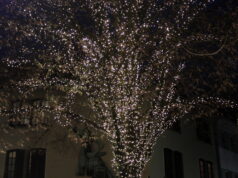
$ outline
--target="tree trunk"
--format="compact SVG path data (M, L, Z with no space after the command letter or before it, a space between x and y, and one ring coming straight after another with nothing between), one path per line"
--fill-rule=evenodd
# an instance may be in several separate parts
M141 178L142 170L139 169L141 168L136 166L130 165L119 165L119 171L118 169L119 178Z
M138 162L138 159L128 158L128 156L122 154L118 155L114 154L114 167L116 172L117 178L141 178L144 166L142 166L143 164L142 162Z
M131 124L126 127L126 134L124 133L123 137L122 135L122 131L120 130L118 126L120 124L116 123L115 124L115 131L116 138L115 136L116 143L113 144L113 150L114 156L113 163L114 169L116 173L117 178L141 178L143 170L145 166L145 159L146 157L144 155L143 148L139 149L135 146L134 141L136 138L135 132L137 132L134 130L133 123L127 122ZM114 111L115 116L113 117L116 118L116 115ZM116 121L119 119L113 119Z

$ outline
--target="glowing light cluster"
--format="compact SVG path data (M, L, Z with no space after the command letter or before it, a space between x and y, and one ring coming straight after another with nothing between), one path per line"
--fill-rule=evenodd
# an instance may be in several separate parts
M180 79L180 75L185 67L183 63L177 61L177 51L190 40L205 40L215 38L208 35L202 35L185 38L183 32L187 29L189 24L201 10L205 8L208 1L186 0L182 1L170 0L163 1L151 0L108 0L104 1L98 0L34 0L24 1L12 0L7 8L22 20L9 17L5 19L10 32L16 34L16 41L21 44L20 55L4 58L10 67L23 68L30 63L36 69L37 73L26 79L13 83L23 93L30 93L39 88L49 89L54 87L67 93L68 102L62 102L55 108L37 107L38 109L54 111L56 120L63 125L69 125L76 120L102 131L110 140L113 146L114 159L113 164L119 178L139 178L152 153L152 149L158 137L178 119L191 111L198 104L220 103L222 105L236 105L227 101L212 98L204 99L200 98L189 102L184 101L177 97L175 86ZM87 119L74 113L71 107L74 103L77 92L87 94L89 104L95 115L94 119ZM31 41L30 45L22 42Z

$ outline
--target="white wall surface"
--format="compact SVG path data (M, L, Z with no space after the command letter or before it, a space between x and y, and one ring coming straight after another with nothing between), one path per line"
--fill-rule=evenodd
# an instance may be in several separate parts
M149 169L146 176L150 175L150 178L165 178L164 159L164 148L168 148L173 151L177 151L181 152L183 156L184 178L200 178L199 165L199 159L202 159L213 162L214 172L214 178L217 178L217 163L215 151L214 144L208 144L198 140L196 135L196 131L195 124L191 125L192 124L185 124L187 125L182 125L181 132L182 133L178 133L174 131L167 131L165 135L160 138L156 146L155 145L155 150L153 154L152 159L149 164Z
M147 168L144 173L144 178L150 177L151 178L164 178L165 175L164 170L164 148L168 148L172 150L181 152L183 156L184 178L200 178L199 167L198 161L200 158L206 160L213 162L215 178L217 178L217 170L215 150L213 144L208 144L198 140L196 134L196 130L194 125L189 124L182 126L182 132L178 133L174 131L167 131L165 135L160 138L153 154L152 159L149 163ZM47 146L46 159L46 163L45 178L79 178L79 176L76 176L80 145L76 145L70 146L71 142L66 142L63 148L61 144L56 144L52 146ZM103 158L108 166L112 165L110 161L112 157L109 144L107 144L105 150L108 154ZM5 158L5 154L0 154L0 177L3 177ZM12 148L19 148L19 144L14 147L13 143ZM50 137L53 139L55 135L53 133ZM30 143L27 148L31 147ZM40 147L40 144L35 146ZM16 139L19 140L20 136Z

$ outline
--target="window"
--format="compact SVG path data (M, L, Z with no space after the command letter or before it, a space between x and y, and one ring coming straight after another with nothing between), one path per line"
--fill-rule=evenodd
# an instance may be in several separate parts
M31 178L44 178L45 166L45 162L46 150L41 148L37 148L35 149L27 150L19 149L11 150L7 151L6 156L5 167L4 178L26 178L24 177Z
M236 152L234 153L238 153L238 136L236 135L232 135L230 139L231 145L231 151Z
M12 103L13 112L14 114L10 116L9 121L9 125L13 127L24 127L28 125L30 120L30 119L27 118L32 118L30 114L31 113L30 111L26 112L22 112L25 110L29 110L29 107L26 105L24 105L19 101Z
M238 153L238 136L234 134L233 135L227 132L223 132L222 134L221 132L221 146L225 149L226 149L230 151Z
M23 178L23 173L24 157L25 151L20 149L15 149L17 150L11 150L7 151L6 155L5 168L4 178Z
M198 139L207 143L211 143L211 133L210 126L208 120L201 118L200 118L196 120L196 127L197 135Z
M40 149L31 149L29 153L28 167L28 171L27 171L29 176L27 177L32 178L44 178L45 168L45 164L46 150L44 149L38 148Z
M15 113L11 115L9 119L9 125L12 127L26 127L30 126L34 127L39 125L44 126L48 126L49 124L47 116L47 113L42 111L38 111L34 109L42 106L48 106L48 102L47 101L43 101L39 99L35 99L27 102L19 101L14 101L16 102L12 103L13 113Z
M214 177L213 172L213 167L212 162L203 160L204 159L200 159L199 161L200 177L201 178L212 178Z
M230 135L228 133L224 132L222 133L221 134L221 146L226 149L230 149L230 141L229 138L230 140Z
M222 177L225 178L238 178L238 174L237 173L232 171L228 169L222 169Z
M183 168L183 162L182 155L181 153L177 151L173 151L167 148L165 148L164 150L164 154L165 172L165 178L182 178L184 177Z
M13 151L9 152L9 154L8 165L7 163L8 167L7 169L8 169L7 173L8 171L8 177L14 177L15 171L15 169L16 165L15 167L16 157L16 151Z

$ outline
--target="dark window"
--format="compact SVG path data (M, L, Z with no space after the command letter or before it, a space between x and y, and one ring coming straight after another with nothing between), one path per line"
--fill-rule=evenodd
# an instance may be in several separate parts
M214 177L213 172L213 167L212 162L203 160L204 159L200 159L199 161L200 177L201 178L212 178Z
M211 143L211 132L209 123L207 119L200 118L196 120L196 127L197 135L198 139L207 143Z
M173 166L173 154L172 150L165 148L164 151L164 155L165 171L165 178L173 178L173 171L171 171Z
M177 151L173 151L167 148L164 149L164 153L165 171L165 178L182 178L184 177L183 168L183 162L182 155L181 153Z
M4 178L23 178L23 171L24 161L25 151L20 149L15 149L17 150L11 150L7 151L6 156L5 167Z
M182 154L180 152L176 151L174 153L174 163L176 178L182 178L184 177L183 172L183 163Z
M221 146L226 149L230 149L230 141L229 138L230 140L230 135L228 133L224 132L222 133L221 134Z
M45 166L45 159L46 153L45 149L34 149L30 150L14 149L16 150L11 150L7 151L6 156L4 178L44 178Z
M238 142L237 135L232 135L230 139L231 145L231 151L238 153Z
M49 124L48 118L45 116L48 115L44 112L41 112L33 109L36 108L44 106L48 106L48 102L43 102L42 100L36 99L38 100L33 100L26 102L28 103L24 103L21 101L14 102L11 107L13 108L12 114L9 119L9 126L14 127L26 127L31 126L33 127L41 125L42 126L48 126Z
M15 173L15 169L16 165L15 166L16 158L16 151L9 151L7 154L7 161L6 159L7 164L6 162L7 167L5 168L6 170L6 177L11 178L13 178Z
M45 168L45 162L46 154L46 150L44 149L38 148L40 149L31 149L29 152L28 171L29 177L30 178L44 178Z
M226 149L231 151L234 152L238 153L238 142L237 135L232 135L226 132L223 132L221 135L221 146Z
M9 119L9 125L13 127L25 127L30 124L30 119L28 118L32 118L31 115L31 111L29 111L29 107L26 105L24 105L19 101L15 102L14 102L11 107L13 108L13 112L11 113L15 113L11 115ZM28 110L28 112L23 112L26 110Z

